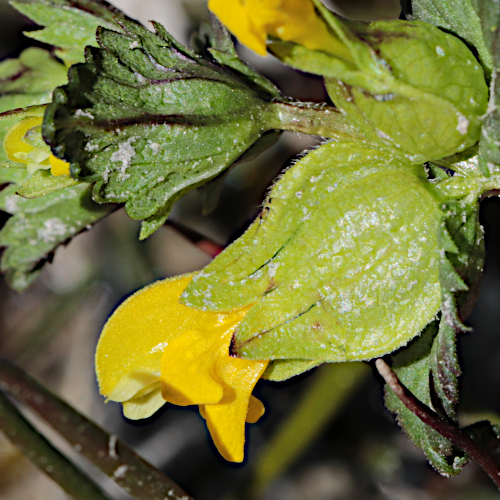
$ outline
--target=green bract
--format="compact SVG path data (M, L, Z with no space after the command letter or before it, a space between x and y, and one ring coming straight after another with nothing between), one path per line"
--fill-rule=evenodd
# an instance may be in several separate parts
M95 32L99 25L115 29L119 28L116 20L127 18L120 11L106 2L90 0L18 0L11 2L12 6L39 25L44 29L25 32L26 36L50 45L54 46L56 55L68 66L84 60L84 47L88 45L96 46Z
M227 62L226 66L205 59L178 43L157 23L155 35L136 23L123 21L124 34L101 28L98 35L100 49L88 48L85 64L75 66L69 71L69 85L55 90L53 104L49 106L44 124L44 135L58 156L71 162L71 176L86 182L94 182L93 197L97 202L123 202L131 218L145 219L140 237L146 237L164 223L173 204L182 194L216 176L229 166L271 127L268 123L272 120L271 100L280 94L276 89L242 63L237 64L229 52L213 51L214 57Z
M483 69L467 46L456 37L424 22L382 21L367 24L342 21L325 9L321 9L325 20L343 43L349 55L310 50L300 45L286 42L271 43L271 51L286 63L294 67L324 76L329 94L336 106L343 111L369 140L395 155L403 156L415 164L448 156L474 145L479 139L482 115L486 112L488 92Z
M22 291L37 277L46 261L51 261L55 249L110 213L115 208L111 205L98 205L92 202L89 185L81 184L56 191L34 199L26 199L16 194L18 187L26 181L27 173L25 169L9 168L0 168L0 184L9 184L0 193L0 209L12 215L0 231L0 245L3 249L0 268L10 286L17 291Z
M227 310L255 303L238 327L233 342L233 352L242 357L253 359L288 359L301 360L295 371L302 371L319 362L369 359L392 351L405 344L425 327L439 311L441 303L439 235L443 217L440 198L435 195L421 167L408 164L377 150L353 143L326 143L292 166L274 186L261 214L242 237L230 246L194 279L182 298L187 305L210 310ZM289 373L283 365L280 370Z

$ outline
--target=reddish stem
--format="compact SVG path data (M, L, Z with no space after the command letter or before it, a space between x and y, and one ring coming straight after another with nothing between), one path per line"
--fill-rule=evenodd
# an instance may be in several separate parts
M413 395L399 380L396 374L387 364L383 359L379 358L375 363L376 368L385 381L405 406L421 420L446 438L453 444L467 453L471 459L477 462L491 478L500 490L500 459L490 451L482 447L475 441L466 435L455 425L449 421L443 418Z

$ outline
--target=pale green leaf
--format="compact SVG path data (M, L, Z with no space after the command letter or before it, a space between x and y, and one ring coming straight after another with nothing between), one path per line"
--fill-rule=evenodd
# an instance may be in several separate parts
M182 298L187 305L210 310L226 310L254 303L236 331L232 348L239 356L256 359L296 359L322 361L339 361L368 359L392 351L405 344L425 327L439 310L441 301L438 235L442 217L439 200L432 195L422 167L408 165L385 154L358 144L331 142L307 155L285 173L271 191L261 214L245 234L223 252L202 272L196 275Z
M323 363L321 361L315 360L293 359L279 359L277 360L272 360L269 364L262 377L262 378L274 381L283 381L292 377L310 370Z
M344 22L322 7L324 18L343 44L343 50L310 50L300 45L287 42L273 42L269 48L279 59L295 68L324 76L328 92L333 102L371 142L393 154L405 157L414 163L440 159L473 146L479 139L481 120L487 105L488 93L483 69L467 46L458 38L424 22L380 21L369 23Z
M468 315L474 304L484 261L484 249L483 232L478 219L479 206L476 202L468 203L464 200L456 200L447 203L444 211L446 216L440 239L442 249L440 267L440 278L442 298L441 318L428 328L421 337L395 355L393 367L401 381L423 402L432 407L439 413L449 419L455 420L455 408L459 398L458 378L461 374L456 347L457 333L466 329L462 322ZM412 441L424 451L433 466L444 475L453 475L458 473L466 460L464 454L454 449L451 444L407 409L404 404L386 387L386 403L389 409L396 414L400 424Z
M30 177L29 176L16 193L26 198L36 198L67 187L76 185L80 182L73 179L68 175L54 176L47 170L39 170Z
M489 10L498 12L498 3L490 0L412 0L411 4L412 8L412 14L409 18L423 21L456 34L477 50L481 61L488 73L491 73L492 67L492 60L490 50L483 36L483 31L482 22L484 23L486 10L489 18L493 12L489 12Z

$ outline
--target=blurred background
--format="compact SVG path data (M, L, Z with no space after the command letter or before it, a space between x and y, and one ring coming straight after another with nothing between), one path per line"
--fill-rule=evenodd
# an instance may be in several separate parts
M122 438L199 500L238 498L251 491L252 478L272 440L320 374L320 369L280 384L260 381L255 393L266 404L266 416L248 428L246 462L240 466L227 463L218 454L197 411L167 405L151 418L137 423L123 419L119 404L106 404L98 392L93 366L93 356L100 329L116 305L137 289L157 279L199 269L212 259L205 250L226 244L239 235L258 212L260 204L273 178L297 153L318 143L315 138L285 132L274 146L254 160L235 165L223 179L187 194L175 207L170 223L143 242L137 240L139 225L119 210L57 251L52 264L46 266L40 279L24 293L14 293L0 280L0 354L40 379L77 409ZM428 466L422 453L407 440L383 405L381 381L370 370L334 408L319 432L301 454L256 497L268 500L347 500L358 499L377 500L498 499L498 492L487 476L474 464L467 465L459 476L445 480ZM500 209L499 199L486 199L482 207L482 221L485 227L488 257L479 302L470 320L475 332L460 337L460 355L464 374L461 380L462 398L459 415L463 423L500 414ZM67 498L59 487L38 471L0 435L0 498L6 500L60 500ZM204 0L114 0L114 4L139 21L158 20L181 41L187 44L191 31L205 11ZM272 80L290 97L320 102L327 99L320 79L287 69L271 57L261 58L243 49L241 55ZM9 6L6 0L0 0L0 59L15 57L33 41L23 38L21 31L35 27ZM396 0L341 0L327 4L347 17L364 20L399 17L400 8ZM127 500L127 496L103 480L113 498Z

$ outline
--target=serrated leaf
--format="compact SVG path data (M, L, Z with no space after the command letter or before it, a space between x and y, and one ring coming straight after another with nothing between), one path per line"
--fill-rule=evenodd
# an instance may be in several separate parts
M237 328L232 347L234 353L252 359L294 359L322 361L337 361L369 359L403 345L420 332L439 310L441 293L438 277L439 248L438 231L441 220L440 202L429 192L422 167L408 165L382 152L354 143L337 143L331 142L307 155L287 171L275 185L266 202L262 213L246 232L207 266L203 272L197 274L182 297L186 305L208 310L229 310L249 304L254 304Z
M35 199L27 199L15 194L17 187L14 183L0 191L0 209L13 215L0 230L0 246L5 247L1 259L1 269L6 275L7 283L18 292L24 290L37 276L44 264L56 248L92 224L106 216L115 207L108 205L98 205L92 202L89 186L82 184L64 189ZM27 171L16 169L0 169L0 182L22 182Z
M38 24L45 28L41 30L25 32L26 36L56 47L56 55L62 59L67 66L84 61L84 50L87 45L97 46L95 35L98 26L104 26L115 29L120 29L116 19L125 19L124 14L104 1L88 0L23 0L19 1L11 1L12 6Z
M446 224L447 230L457 247L457 253L447 253L447 258L453 266L463 282L467 285L468 289L456 294L457 300L458 314L463 321L468 317L477 299L478 289L483 270L485 258L484 231L479 220L479 206L478 202L466 203L463 199L447 203L446 213L447 211Z
M452 263L444 256L442 257L440 264L440 274L439 274L441 286L444 289L451 292L465 291L469 288L467 286L460 277Z
M131 218L144 219L140 238L146 237L165 222L173 203L187 191L217 176L243 153L269 128L266 115L270 102L262 99L234 76L233 72L208 62L177 42L160 25L155 24L156 34L133 22L123 22L124 35L102 28L99 33L100 48L88 49L86 63L72 68L69 74L69 85L55 90L53 103L49 106L44 123L44 135L58 156L71 161L71 176L87 182L94 182L93 196L96 201L124 203Z
M446 476L451 476L459 473L468 458L460 451L455 449L449 441L429 426L425 424L402 403L400 399L385 385L385 402L387 407L396 417L400 425L412 442L423 450L431 464L437 471ZM393 361L392 367L399 379L418 399L431 408L440 411L434 408L431 393L431 382L432 364L436 362L431 354L433 350L438 351L440 347L432 348L438 335L438 322L433 322L422 334L409 345L392 357ZM439 371L434 377L435 384L440 382ZM455 388L449 391L450 396L453 396ZM442 343L438 339L438 344Z
M433 342L429 362L430 370L433 376L433 385L439 399L447 416L454 419L455 417L455 407L459 400L459 395L458 378L461 374L461 370L459 364L456 349L456 331L442 317L439 323L439 327L438 332Z
M211 12L209 19L202 23L199 31L193 41L197 52L208 59L212 59L216 62L232 70L237 76L245 81L251 87L265 98L280 98L281 94L278 88L266 78L261 75L239 58L236 51L229 32L218 20Z
M491 35L491 46L493 57L493 72L490 87L490 98L486 114L484 120L479 145L479 164L484 175L487 177L500 171L500 25L500 14L496 13L495 20L495 28ZM497 10L499 5L496 5Z
M492 68L492 59L489 47L485 41L483 34L484 24L484 14L488 11L498 10L498 3L488 0L412 0L411 4L412 8L412 12L411 19L415 19L423 21L456 34L477 50L481 61L487 72L491 74ZM489 3L489 8L485 5Z
M484 262L484 249L483 232L478 219L479 205L475 201L471 203L464 200L456 200L447 203L445 225L441 230L440 242L442 246L440 269L440 280L442 288L442 311L440 321L434 323L433 330L425 332L423 336L427 341L419 339L393 357L395 363L393 367L401 381L422 401L447 418L455 420L455 408L459 398L458 378L461 372L456 351L456 337L458 332L467 330L462 321L467 318L475 300ZM390 391L386 388L386 403L389 409L395 413L400 424L413 442L423 450L434 467L444 475L457 474L466 460L465 454L454 451L452 445L410 412Z

